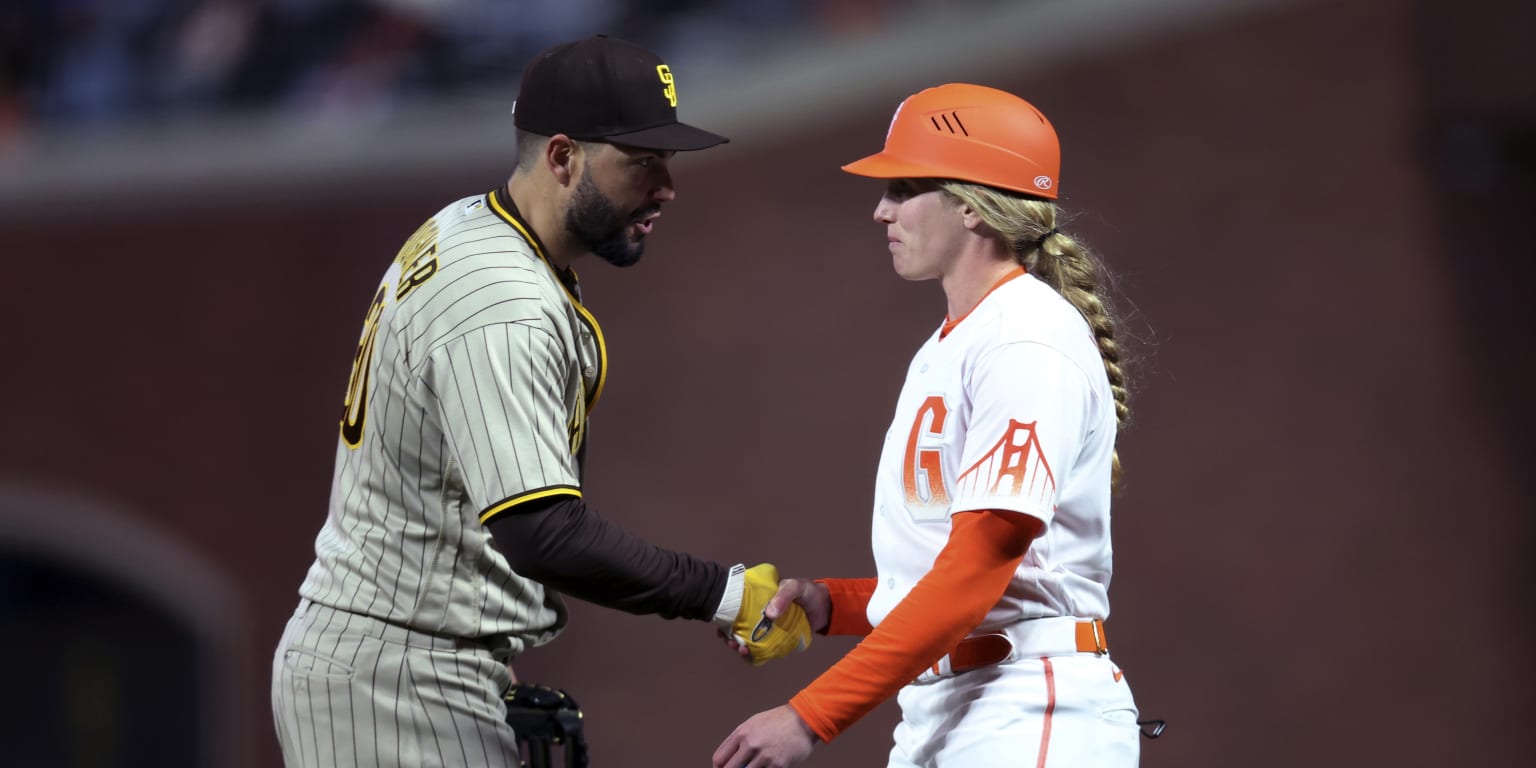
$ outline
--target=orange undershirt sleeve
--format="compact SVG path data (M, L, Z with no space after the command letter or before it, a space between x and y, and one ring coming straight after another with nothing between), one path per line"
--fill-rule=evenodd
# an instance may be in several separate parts
M825 744L933 665L979 624L1004 593L1029 544L1044 526L1038 519L1015 511L984 510L953 515L951 535L932 567L901 602L856 647L788 702Z
M818 579L814 582L826 585L831 601L831 612L827 629L821 634L865 636L873 630L867 618L867 606L877 584L877 578L838 578L834 579Z

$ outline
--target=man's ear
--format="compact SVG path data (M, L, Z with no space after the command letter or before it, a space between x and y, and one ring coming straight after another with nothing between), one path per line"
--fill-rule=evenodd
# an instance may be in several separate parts
M544 161L552 175L561 186L566 186L578 177L578 158L581 153L579 145L565 134L555 134L544 145Z

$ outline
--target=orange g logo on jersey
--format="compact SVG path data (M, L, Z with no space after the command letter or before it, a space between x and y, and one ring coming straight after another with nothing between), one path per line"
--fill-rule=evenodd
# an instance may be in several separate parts
M906 446L902 477L905 499L909 507L930 507L947 508L950 502L944 483L940 450L936 448L920 448L919 443L922 438L938 439L943 437L948 410L943 397L939 395L932 395L925 400L915 416Z

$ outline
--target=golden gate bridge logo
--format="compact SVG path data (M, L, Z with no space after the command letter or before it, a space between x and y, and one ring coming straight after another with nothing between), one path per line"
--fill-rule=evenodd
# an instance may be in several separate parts
M1009 427L1003 436L984 457L963 472L957 480L959 495L970 496L994 496L1001 495L1030 498L1043 505L1051 504L1056 487L1053 473L1042 451L1036 432L1037 422L1024 423L1010 419ZM977 493L984 484L988 484L984 492Z

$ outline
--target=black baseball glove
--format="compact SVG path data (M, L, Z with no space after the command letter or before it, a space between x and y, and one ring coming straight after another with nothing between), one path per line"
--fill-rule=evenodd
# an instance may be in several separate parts
M517 737L522 755L521 763L526 768L553 768L551 761L552 746L564 746L565 768L586 768L588 764L587 747L583 733L583 715L577 703L565 691L544 686L516 682L504 696L507 711L506 721L513 729Z

